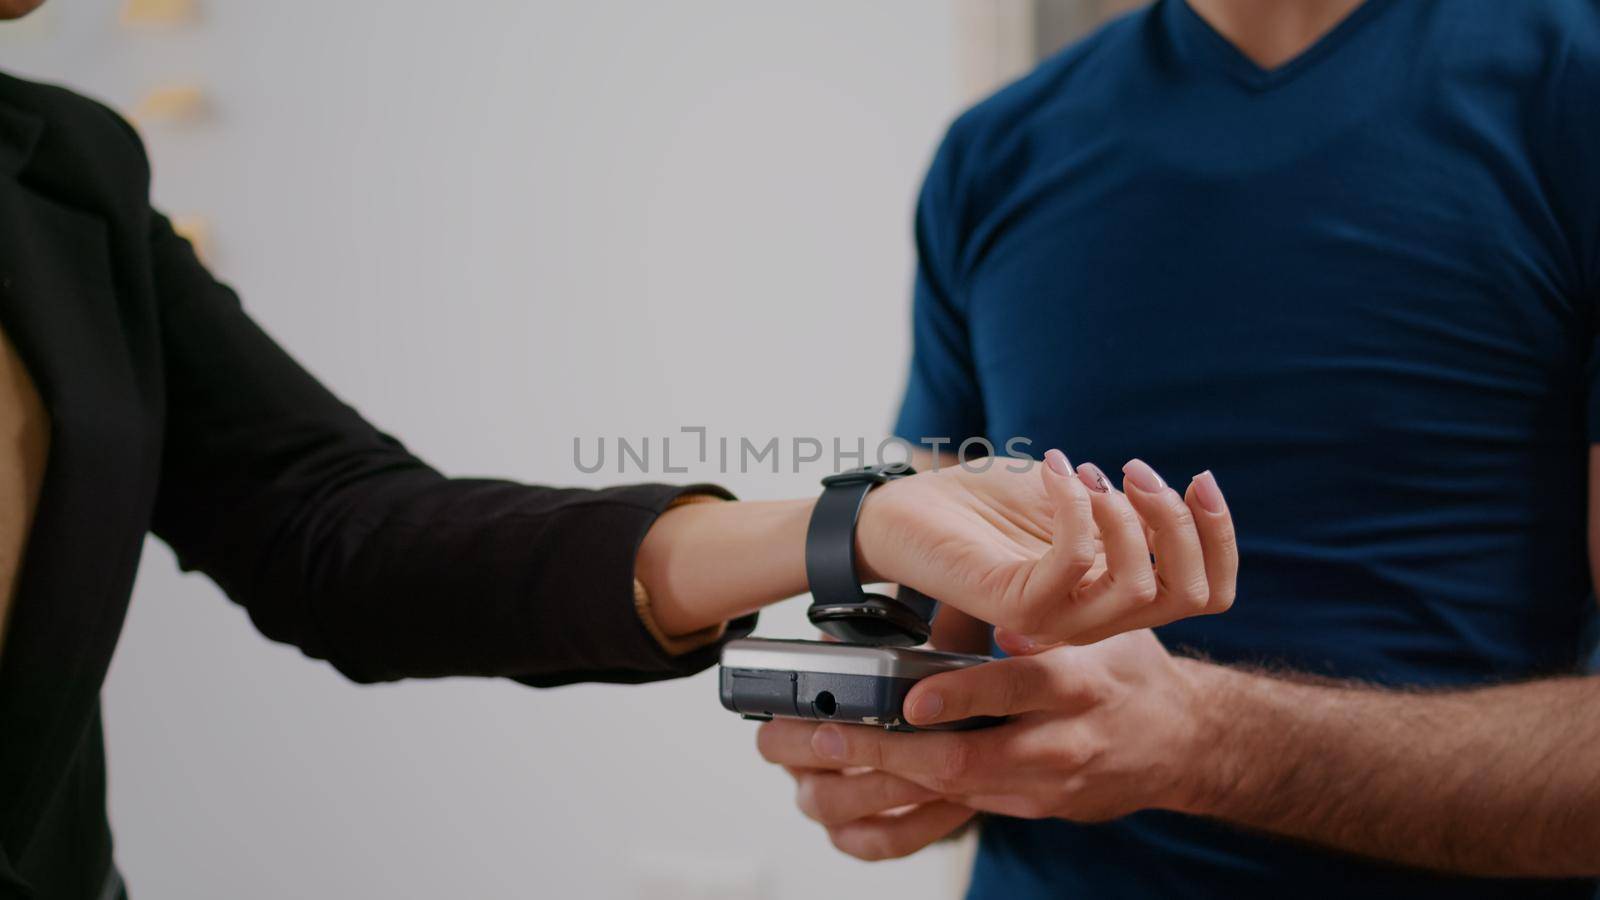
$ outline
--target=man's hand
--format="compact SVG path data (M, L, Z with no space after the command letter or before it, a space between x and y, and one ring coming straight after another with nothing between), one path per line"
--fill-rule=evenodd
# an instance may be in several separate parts
M1075 472L1060 451L1051 450L1037 473L1012 471L1014 462L996 458L985 472L958 465L892 482L869 493L858 528L859 561L866 578L907 585L975 618L1028 637L1037 643L1088 643L1126 631L1157 626L1186 616L1224 612L1233 602L1238 562L1232 518L1211 473L1197 475L1182 497L1146 464L1135 459L1124 467L1126 494L1113 488L1099 469L1086 463Z
M757 743L764 758L787 767L796 779L801 810L827 828L836 846L857 857L875 859L906 855L949 833L965 821L960 808L1028 818L1056 817L1097 822L1147 808L1186 808L1194 786L1185 779L1200 742L1199 686L1186 669L1188 662L1171 657L1151 632L1142 629L1087 647L1062 647L926 678L906 698L908 718L915 725L932 725L980 715L1010 717L1004 725L979 731L902 734L861 727L776 720L761 726Z
M833 845L842 852L868 862L905 857L956 832L976 815L977 811L959 803L941 799L935 792L897 776L865 769L838 771L787 767L797 784L797 804L805 815L824 826Z
M1167 655L1150 632L1134 632L1088 647L1064 647L927 678L907 696L908 719L919 725L977 715L1010 714L1010 722L984 731L898 734L860 727L775 721L762 727L758 742L763 755L790 768L800 784L800 808L825 825L840 848L867 859L911 853L935 839L961 806L1016 816L1098 821L1152 807L1200 815L1390 861L1453 873L1483 876L1596 877L1600 864L1600 677L1568 677L1458 691L1399 691L1264 675Z

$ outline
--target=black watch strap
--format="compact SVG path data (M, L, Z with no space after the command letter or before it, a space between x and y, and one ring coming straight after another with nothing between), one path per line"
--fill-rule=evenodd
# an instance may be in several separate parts
M809 617L820 629L844 640L898 645L923 643L926 639L937 603L924 595L902 585L898 597L890 598L864 592L857 571L855 531L861 508L868 493L877 486L916 473L910 466L890 467L869 467L824 477L824 489L815 506L808 527L806 546L806 570L813 601Z
M892 478L874 469L861 469L823 478L824 490L815 505L809 523L806 541L806 569L809 586L814 602L830 606L859 602L863 595L857 571L855 532L860 511L867 494L874 488Z

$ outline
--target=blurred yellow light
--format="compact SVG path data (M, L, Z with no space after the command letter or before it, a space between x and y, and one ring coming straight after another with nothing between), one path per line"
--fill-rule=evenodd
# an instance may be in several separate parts
M193 122L205 118L209 112L209 104L204 90L199 85L175 84L156 88L147 93L138 103L131 114L137 122Z
M198 20L198 5L196 0L126 0L122 10L121 20L126 25L142 25L149 24L172 25L190 24Z
M211 246L211 225L206 217L199 215L179 215L172 218L173 230L192 244L198 257L204 262L210 254Z

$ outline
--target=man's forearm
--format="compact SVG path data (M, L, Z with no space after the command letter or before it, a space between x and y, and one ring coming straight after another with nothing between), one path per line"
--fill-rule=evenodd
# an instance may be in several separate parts
M1208 708L1202 714L1205 752L1185 810L1390 861L1460 873L1493 876L1571 876L1600 874L1600 678L1563 678L1459 692L1408 692L1298 682L1188 660Z

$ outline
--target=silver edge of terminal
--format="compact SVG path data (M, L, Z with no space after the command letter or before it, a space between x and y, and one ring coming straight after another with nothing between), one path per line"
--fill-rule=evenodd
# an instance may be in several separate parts
M872 647L816 641L748 639L731 640L723 649L720 662L725 667L739 669L766 669L834 674L916 679L989 661L989 657L978 657L916 649Z

